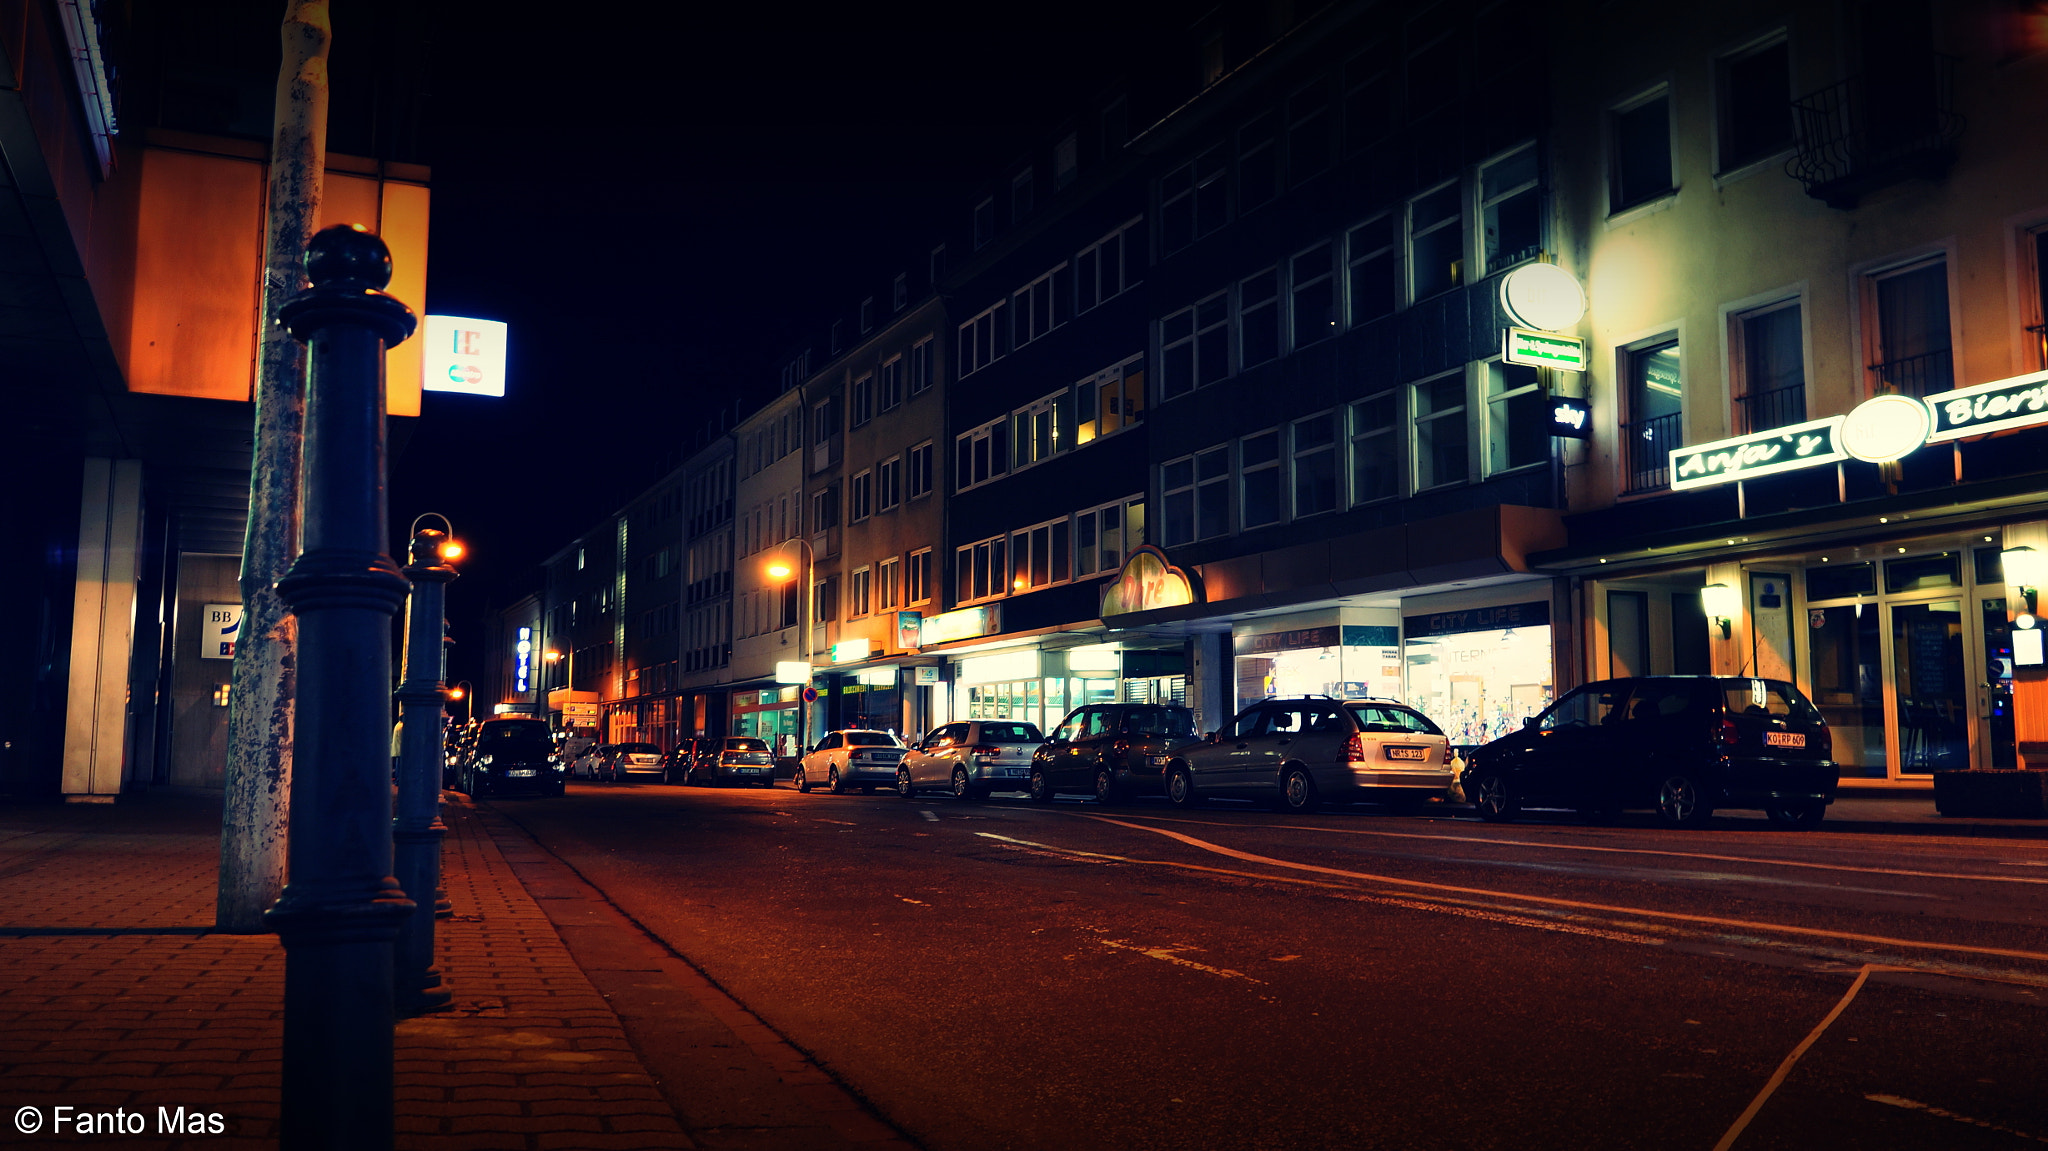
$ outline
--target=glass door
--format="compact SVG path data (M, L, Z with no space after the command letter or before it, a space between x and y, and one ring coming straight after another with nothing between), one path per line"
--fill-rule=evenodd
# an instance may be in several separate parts
M1960 598L1916 603L1893 603L1886 605L1890 623L1891 668L1897 720L1897 761L1901 776L1925 776L1937 771L1966 769L1970 764L1969 733L1975 719L1970 697L1964 603Z
M1872 602L1808 608L1812 697L1833 732L1834 753L1844 778L1884 778L1888 777L1883 664L1879 604Z

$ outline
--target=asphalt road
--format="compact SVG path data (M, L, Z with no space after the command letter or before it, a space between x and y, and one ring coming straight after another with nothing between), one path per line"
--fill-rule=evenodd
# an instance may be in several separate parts
M932 1149L1079 1148L2014 1148L2048 1143L2048 932L2048 842L1776 831L1760 820L1725 816L1698 832L1672 832L1640 819L1591 828L1566 815L1488 826L1452 811L1402 815L1360 806L1303 817L1220 803L1186 814L1158 804L949 799L576 783L565 798L490 802L915 1140Z

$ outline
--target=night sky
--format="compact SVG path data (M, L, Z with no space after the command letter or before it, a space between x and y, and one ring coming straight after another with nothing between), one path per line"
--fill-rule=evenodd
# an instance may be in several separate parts
M869 293L884 299L892 276L908 270L915 291L931 245L964 228L974 194L1068 119L1094 107L1122 75L1149 70L1197 8L1164 3L1106 5L1058 2L1007 11L954 5L803 7L701 4L632 6L631 18L605 19L600 5L580 19L456 21L492 10L443 4L434 36L436 116L428 311L508 321L511 347L507 397L499 399L429 393L410 441L394 464L391 515L397 533L421 511L445 512L471 550L449 598L457 644L450 652L450 678L480 678L486 616L539 586L538 562L616 509L692 450L700 428L739 398L750 408L773 394L782 360ZM336 43L348 33L338 5Z

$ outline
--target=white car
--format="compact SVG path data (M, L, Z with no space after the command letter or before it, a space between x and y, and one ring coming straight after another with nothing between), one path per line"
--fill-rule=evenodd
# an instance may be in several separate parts
M843 794L848 787L857 786L870 794L876 784L894 784L905 749L903 743L889 732L869 730L840 730L827 733L813 749L799 761L795 781L799 792L808 792L815 783L828 787L836 794Z
M898 793L909 799L921 789L941 787L960 799L980 799L995 791L1024 791L1027 787L1033 755L1046 740L1034 724L1015 721L970 721L949 724L936 729L908 751L895 777Z

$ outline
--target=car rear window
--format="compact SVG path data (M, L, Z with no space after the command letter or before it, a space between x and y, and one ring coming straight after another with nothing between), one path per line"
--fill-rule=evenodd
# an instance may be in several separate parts
M631 743L618 746L619 754L660 754L660 749L655 745L648 743Z
M1439 728L1425 716L1408 708L1388 705L1349 705L1352 716L1362 730L1369 732L1410 732L1434 735L1442 734Z
M767 751L767 744L763 740L756 738L739 737L741 738L730 738L725 741L725 749L739 751Z
M480 738L486 741L544 741L550 738L548 726L544 721L529 720L525 721L506 721L488 722L483 727Z
M1732 715L1769 716L1794 720L1804 723L1820 723L1823 719L1812 704L1789 683L1757 679L1722 681L1724 704L1727 712Z
M1174 737L1192 737L1195 733L1193 713L1187 708L1164 706L1141 706L1128 709L1124 728L1128 734Z
M899 743L894 736L885 732L857 731L844 732L846 744L850 746L895 746Z
M1037 743L1044 741L1035 725L1024 723L989 723L985 722L980 725L979 738L985 741L1003 743Z

